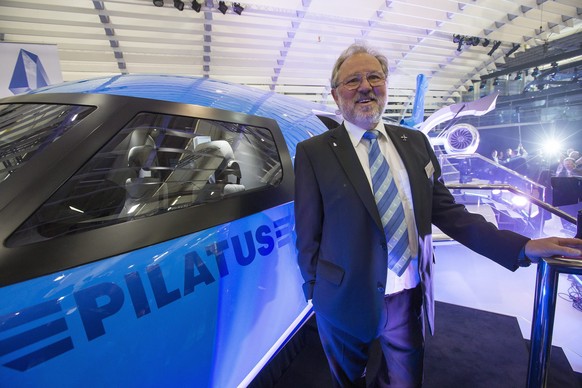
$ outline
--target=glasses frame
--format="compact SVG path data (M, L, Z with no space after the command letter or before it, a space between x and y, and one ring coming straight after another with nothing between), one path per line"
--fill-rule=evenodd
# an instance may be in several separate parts
M370 72L363 74L354 74L347 77L347 81L345 80L337 83L334 88L337 88L341 86L345 86L349 90L355 90L359 88L365 78L369 85L373 87L378 87L386 84L387 76L381 72L377 71L372 71L374 72ZM378 74L381 78L377 81L371 81L369 76L377 76ZM357 84L347 85L359 79L359 81Z

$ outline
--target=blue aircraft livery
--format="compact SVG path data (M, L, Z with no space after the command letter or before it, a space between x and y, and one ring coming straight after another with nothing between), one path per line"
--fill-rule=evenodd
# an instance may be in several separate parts
M273 93L207 79L161 76L115 76L55 85L0 100L0 300L0 387L246 387L311 314L311 305L304 300L301 275L296 260L293 191L293 161L296 143L328 129L318 114L327 114L320 106Z
M279 277L298 278L299 274L294 260L293 221L292 205L288 204L265 212L204 231L70 270L15 285L2 294L2 314L0 318L0 358L2 366L2 386L15 387L45 381L51 385L55 370L67 371L52 382L61 386L72 386L86 382L92 386L142 386L181 385L229 387L237 385L259 360L255 358L268 351L274 336L279 337L280 323L301 314L303 297L299 289L283 288ZM114 371L118 367L132 373L104 374L103 370ZM24 296L35 304L24 306L19 305ZM269 321L258 324L264 317L273 317ZM99 359L94 359L86 354L100 354ZM284 294L284 303L275 303ZM213 376L206 373L213 370L217 372Z

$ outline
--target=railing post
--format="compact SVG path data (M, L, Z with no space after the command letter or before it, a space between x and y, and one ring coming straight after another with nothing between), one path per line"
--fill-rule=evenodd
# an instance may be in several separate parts
M558 283L558 272L549 264L545 260L541 260L538 264L534 302L534 308L531 333L530 339L531 345L528 370L527 384L527 388L541 388L546 386L551 349L553 326L554 322Z
M557 296L559 275L560 273L582 275L582 261L578 259L573 259L562 257L543 258L538 263L531 334L530 339L531 343L527 381L527 388L539 388L546 387L549 369L550 357Z

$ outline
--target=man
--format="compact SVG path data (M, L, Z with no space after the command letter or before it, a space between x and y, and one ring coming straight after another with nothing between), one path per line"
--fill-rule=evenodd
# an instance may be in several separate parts
M344 118L341 126L298 144L295 159L296 181L295 207L298 255L298 262L305 281L303 288L307 299L312 299L321 340L330 366L335 387L363 386L370 345L377 337L382 345L383 361L375 381L376 386L416 387L422 384L424 341L424 325L428 324L432 332L434 315L431 223L461 243L513 271L543 256L561 255L582 256L582 240L551 238L533 240L509 231L500 231L481 216L467 212L463 206L457 204L442 182L440 168L431 146L422 132L381 123L381 119L387 100L387 61L385 57L362 45L351 45L338 59L332 72L332 94ZM376 204L374 195L385 195L389 190L375 188L380 171L387 175L383 159L387 160L400 200L394 199ZM382 211L385 218L398 216L403 225L394 234L382 221L378 210L387 202L396 204L397 211ZM403 254L393 254L402 248L401 241L406 241ZM385 158L378 158L378 146Z
M570 157L566 157L562 162L563 167L562 170L558 176L563 177L571 177L582 176L582 169L577 168L576 165L576 161L574 158Z

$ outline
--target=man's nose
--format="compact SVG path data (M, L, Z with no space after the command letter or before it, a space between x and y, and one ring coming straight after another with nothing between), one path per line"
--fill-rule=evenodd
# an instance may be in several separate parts
M373 87L368 80L368 78L367 77L363 77L360 84L358 89L362 89L367 90L373 89Z

